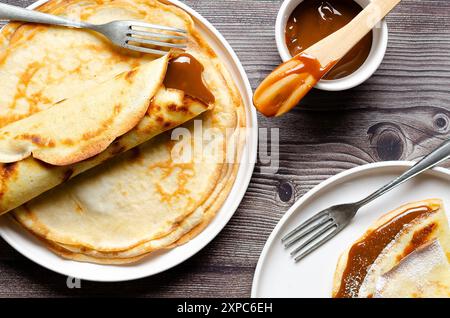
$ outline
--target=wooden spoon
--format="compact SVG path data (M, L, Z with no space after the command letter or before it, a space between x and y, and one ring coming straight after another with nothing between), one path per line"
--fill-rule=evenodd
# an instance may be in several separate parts
M351 49L385 17L401 0L372 0L372 2L344 27L333 33L281 65L270 74L260 85L255 92L253 100L256 108L262 113L267 116L279 116L287 112L299 103L299 102L318 81Z

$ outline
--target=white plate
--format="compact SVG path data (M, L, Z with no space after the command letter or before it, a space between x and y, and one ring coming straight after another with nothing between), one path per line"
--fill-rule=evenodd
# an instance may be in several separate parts
M310 191L291 207L278 224L270 236L264 248L259 260L254 277L252 289L252 297L290 297L321 298L330 297L333 277L339 255L366 231L369 226L382 215L406 203L423 199L438 198L443 199L446 207L450 209L450 171L442 168L437 168L432 171L427 172L391 191L369 205L360 210L351 224L333 239L297 264L292 259L280 242L282 236L315 213L335 204L346 203L361 199L405 171L413 164L409 162L385 162L362 166L341 173L327 180Z
M51 252L41 244L35 238L20 227L8 216L0 217L0 234L12 247L31 260L53 271L69 276L87 280L108 282L131 280L149 276L159 273L175 266L191 257L208 244L226 225L236 210L245 193L251 178L256 159L257 143L257 116L251 101L252 91L246 74L239 60L231 47L219 32L205 19L191 8L176 0L172 0L171 2L188 12L193 18L199 31L220 57L230 72L240 91L246 108L247 124L249 130L240 166L235 183L225 203L209 226L198 236L186 244L169 251L148 257L139 263L123 266L111 266L77 262L62 259ZM28 8L35 8L47 1L43 0L33 4Z

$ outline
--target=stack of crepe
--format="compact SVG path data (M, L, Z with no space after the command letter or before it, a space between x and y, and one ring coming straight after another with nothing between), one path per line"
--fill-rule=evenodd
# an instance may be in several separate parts
M450 233L447 216L444 211L442 201L437 199L431 199L407 204L389 213L381 218L359 239L343 253L338 262L333 285L333 297L388 298L421 298L450 297Z
M134 262L155 251L174 247L193 238L210 222L228 195L236 176L243 137L241 128L246 124L240 95L228 73L217 56L195 29L194 23L188 14L175 6L151 0L51 0L37 10L94 23L103 23L114 20L137 20L186 29L188 33L188 47L185 53L173 52L164 57L140 54L115 47L100 35L87 31L39 25L11 23L0 32L0 169L0 213L7 212L57 254L68 259L107 264L120 264ZM191 58L203 65L202 82L214 97L207 100L183 90L167 87L165 80L172 63L183 55Z

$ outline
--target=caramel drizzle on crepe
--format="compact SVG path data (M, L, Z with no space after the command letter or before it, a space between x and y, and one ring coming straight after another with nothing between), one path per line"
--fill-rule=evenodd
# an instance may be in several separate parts
M411 208L396 216L377 228L367 233L364 238L352 246L348 254L348 260L342 276L340 288L334 297L339 298L349 298L356 297L361 286L368 272L369 267L371 266L386 247L406 225L417 219L435 211L430 206L420 206ZM423 244L430 232L427 229L423 234L418 234L416 241L411 244L405 252L407 254L411 253L414 249Z

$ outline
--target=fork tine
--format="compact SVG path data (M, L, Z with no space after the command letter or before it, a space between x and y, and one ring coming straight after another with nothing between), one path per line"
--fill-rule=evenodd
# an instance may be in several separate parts
M309 247L308 249L304 250L301 254L294 258L295 262L298 262L311 253L338 234L338 226L335 224L331 224L319 232L304 243L294 251L290 254L293 256L312 243L315 243ZM328 231L333 228L334 228L334 230L326 235L321 239L317 242L316 240L328 232Z
M170 52L166 51L147 48L134 45L131 45L127 43L123 45L123 47L128 49L138 51L140 52L153 54L160 55L165 55Z
M310 238L301 244L301 245L291 252L292 257L311 243L316 240L325 233L332 228L336 226L334 223L332 223L325 227L324 227ZM315 229L317 230L320 228L318 227Z
M322 218L327 215L324 211L318 213L304 222L296 228L283 237L281 241L283 242L283 243L296 234L308 226Z
M178 48L182 49L186 48L186 45L184 44L178 44L160 41L153 40L141 38L139 37L126 36L126 41L132 41L137 43L154 45L164 47Z
M297 233L293 238L286 243L285 244L285 248L289 248L290 247L302 239L321 228L326 224L332 221L332 219L330 218L324 218L321 221L308 228L305 228Z
M176 39L180 40L187 39L186 36L174 35L159 33L143 31L136 30L130 29L127 35L136 35L146 37L156 38L167 39Z
M143 22L137 21L126 21L130 24L130 28L137 27L152 28L150 29L161 30L169 31L186 34L187 32L186 30L177 28L159 25L151 24Z

